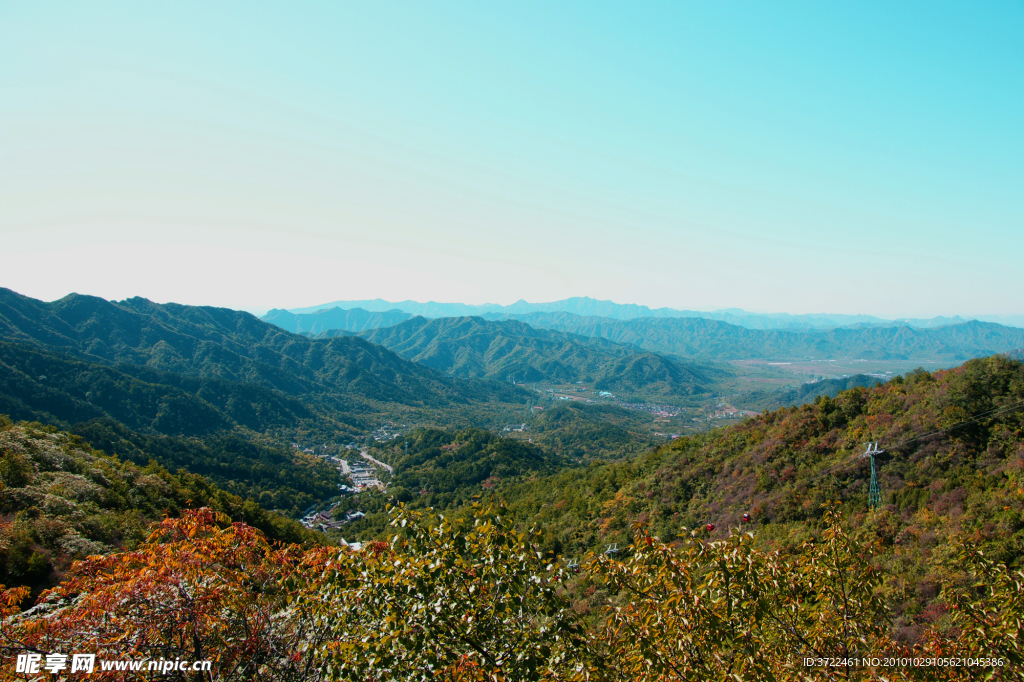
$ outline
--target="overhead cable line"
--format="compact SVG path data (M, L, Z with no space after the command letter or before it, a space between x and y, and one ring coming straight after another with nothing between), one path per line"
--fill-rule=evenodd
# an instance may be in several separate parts
M944 433L960 427L1024 407L1024 399L1010 405L1006 405L990 409L972 416L962 421L946 427L915 436L888 447L890 451L911 443ZM833 475L840 469L848 469L840 473L853 473L848 470L850 460L840 460L807 480L805 484L808 489L828 476ZM883 452L878 450L878 442L868 445L868 452L855 455L857 458L879 454ZM881 499L880 492L877 488L873 490L869 489L869 503L874 502L876 506L880 506ZM874 473L874 464L872 456L872 473ZM877 478L874 478L874 486L877 486Z
M973 416L949 426L919 435L905 440L890 446L889 449L895 449L910 443L932 437L963 426L981 421L981 420L1020 408L1024 406L1024 400L1011 405L999 407L991 409Z

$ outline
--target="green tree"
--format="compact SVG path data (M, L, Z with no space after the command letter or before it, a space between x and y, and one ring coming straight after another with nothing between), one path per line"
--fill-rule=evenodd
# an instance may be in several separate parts
M535 545L539 531L517 532L502 508L475 507L473 516L463 522L409 511L401 507L395 508L390 541L371 542L361 553L340 555L332 587L312 598L333 625L333 642L328 661L335 676L350 680L523 680L562 679L571 671L582 670L584 633L559 582L565 578L565 571L544 562Z

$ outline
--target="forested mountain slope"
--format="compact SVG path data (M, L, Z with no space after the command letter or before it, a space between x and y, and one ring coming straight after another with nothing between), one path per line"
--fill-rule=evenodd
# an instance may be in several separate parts
M266 507L296 513L337 493L338 472L322 461L302 455L287 447L293 440L308 443L338 443L365 434L385 418L429 412L431 417L466 422L465 410L521 409L529 395L508 383L463 380L444 376L360 338L316 340L285 332L250 315L223 309L154 304L139 298L116 303L75 295L47 304L0 289L0 411L18 419L42 421L84 435L92 445L145 465L151 458L173 471L181 467L207 476L229 491L255 499Z
M769 412L736 426L676 441L637 459L562 472L544 480L499 491L521 516L543 524L548 548L567 555L614 542L627 543L633 523L642 522L661 538L672 538L683 529L715 524L717 537L742 524L744 512L753 516L751 528L763 541L787 548L809 536L828 500L837 501L855 522L871 529L884 549L882 566L893 575L892 589L910 589L905 626L912 629L942 614L924 614L944 576L945 548L954 536L972 538L983 545L991 558L1018 566L1024 557L1024 364L999 356L970 361L957 369L932 373L918 372L876 388L856 388L812 404ZM883 507L868 515L869 461L860 457L866 441L877 441L887 452L877 460Z
M245 526L226 527L205 510L162 523L152 540L131 553L94 557L74 568L67 582L41 598L36 608L18 613L23 591L3 592L2 640L44 651L84 646L112 659L127 636L143 657L165 656L171 641L175 659L213 657L250 677L297 680L366 679L368 670L383 679L535 679L618 682L646 679L818 679L839 670L843 679L1018 679L1024 660L1020 631L1024 608L1021 566L1024 541L1024 365L999 355L933 374L918 372L871 389L857 388L812 404L768 413L734 427L675 442L635 460L546 473L556 462L531 445L480 431L419 431L411 448L394 441L390 454L410 507L429 499L445 513L428 516L403 506L358 522L368 535L361 551L271 546ZM867 462L857 457L865 440L878 440L889 454L881 463L882 505L866 510ZM78 504L93 488L40 468L30 486L73 493ZM26 523L33 516L21 513L14 526L42 538L57 525ZM25 489L21 452L0 473ZM74 472L95 482L93 471Z
M723 370L705 365L678 362L629 346L555 331L539 330L518 321L488 321L475 317L429 319L418 317L390 327L363 332L360 336L390 349L405 358L460 377L514 380L520 383L539 382L570 383L580 381L593 384L596 389L669 397L689 396L710 391L715 380L725 375Z
M280 309L273 309L259 319L291 332L315 335L328 330L355 332L395 325L413 317L411 314L398 310L370 312L361 308L345 309L335 307L311 313L298 314Z
M516 394L512 387L452 381L362 339L349 337L315 340L288 333L247 313L218 308L153 303L140 297L117 302L73 294L49 304L0 288L0 338L33 343L95 361L128 363L181 374L263 384L295 397L332 390L356 398L415 405L511 398Z
M45 352L37 346L0 341L0 412L17 420L36 421L59 426L85 437L92 446L144 466L153 459L173 472L181 468L207 476L229 492L256 499L267 508L298 512L315 502L336 495L338 476L334 468L316 458L279 445L282 438L264 438L265 434L344 433L352 427L279 392L256 384L184 376L131 365L109 366Z
M927 360L956 362L1007 351L1024 345L1024 329L974 321L932 329L918 329L909 326L873 327L798 332L794 331L749 329L719 321L693 318L642 318L626 320L558 313L534 313L511 317L538 328L550 329L634 345L647 350L686 358L741 359L766 358L784 359L838 357L883 360Z
M678 440L635 459L610 463L597 462L552 474L464 487L457 497L413 496L411 507L428 501L448 516L468 513L457 505L475 495L505 501L523 528L539 523L538 548L566 559L614 546L628 548L636 523L668 543L693 529L701 540L725 540L738 529L753 532L758 547L799 554L802 543L821 539L824 510L830 502L843 512L858 535L857 545L870 554L872 576L879 581L876 594L894 616L893 635L903 644L916 644L928 629L950 630L949 609L941 585L969 585L957 547L966 541L975 544L989 559L1019 570L1024 560L1024 365L1000 355L934 373L916 372L873 388L858 387L814 403L768 412L736 426ZM883 502L878 510L868 511L869 462L860 455L866 441L877 441L886 452L876 460ZM383 500L363 500L363 508L371 511L361 525L366 540L384 532Z
M817 518L819 505L829 499L842 501L852 512L867 508L868 461L858 457L867 441L876 441L888 452L878 462L884 507L902 521L925 508L957 525L980 530L985 523L995 522L1024 549L1023 495L1016 489L1024 468L1024 365L1003 356L973 360L955 369L933 373L915 372L874 388L857 388L809 404L768 412L738 425L675 441L636 460L591 467L558 475L544 484L509 492L509 497L539 510L539 502L558 502L565 513L541 512L546 521L584 535L596 531L595 520L603 518L602 528L623 532L641 515L662 535L671 536L679 527L715 523L724 529L738 522L743 513L752 512L758 524L780 524ZM1003 515L1003 501L1013 498L1015 512ZM978 422L959 424L975 415L982 415ZM605 505L618 496L619 503Z
M294 542L311 540L315 537L297 523L265 511L258 506L219 489L203 477L181 472L172 475L165 468L151 464L143 468L90 448L82 438L35 424L14 425L0 414L0 583L10 587L26 585L37 591L54 585L74 561L93 555L134 548L149 535L148 525L166 515L176 516L184 509L206 506L260 528L272 538Z
M522 441L502 437L480 429L449 431L434 429L418 429L387 448L380 450L395 468L388 494L405 503L416 498L419 506L452 507L464 503L481 490L492 488L500 481L553 472L566 464L562 458L550 455L538 447Z
M878 378L868 375L858 374L852 376L833 378L802 384L794 388L773 389L760 391L752 390L743 396L743 403L745 407L758 410L769 410L803 404L812 400L819 396L826 396L833 398L843 391L858 387L871 387L880 382Z
M596 459L613 460L645 453L654 447L654 437L646 414L612 405L566 401L553 404L534 416L529 426L528 434L531 441L550 452L568 458L572 461L586 462Z

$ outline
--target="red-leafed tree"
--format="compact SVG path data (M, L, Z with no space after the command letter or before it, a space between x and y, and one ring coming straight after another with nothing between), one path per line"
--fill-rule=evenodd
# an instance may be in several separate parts
M318 680L322 669L313 661L313 652L322 644L320 635L295 604L297 593L315 590L331 551L324 548L306 551L297 546L273 547L259 531L243 524L233 524L206 508L158 524L146 543L135 551L77 562L67 581L41 596L38 605L24 613L14 614L25 589L7 591L4 596L8 616L0 627L0 641L6 661L23 652L95 653L98 660L212 660L212 672L170 672L163 679L197 680L201 679ZM131 673L97 671L100 679L132 679Z

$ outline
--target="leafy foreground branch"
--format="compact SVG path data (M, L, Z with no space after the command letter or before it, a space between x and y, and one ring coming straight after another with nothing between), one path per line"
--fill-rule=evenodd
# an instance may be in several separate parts
M479 508L465 521L429 516L393 509L393 536L357 551L270 545L258 531L203 509L157 525L147 542L134 551L77 562L65 583L43 594L34 608L17 612L27 587L3 592L0 632L4 676L13 679L46 679L13 673L13 658L19 653L95 653L100 660L213 660L212 672L172 672L158 677L170 680L571 680L620 681L631 680L1018 679L1023 661L1019 634L1024 611L1023 577L991 562L969 545L959 558L973 581L943 589L953 623L944 636L934 631L920 648L907 652L891 637L891 620L870 549L856 544L837 515L828 511L821 539L791 556L759 550L748 533L709 543L693 533L670 545L639 530L621 560L590 556L578 568L546 563L536 548L539 531L518 532L501 508ZM1002 664L968 667L884 665L887 657L1002 659ZM152 673L98 671L88 679L148 679ZM856 665L806 666L805 659L841 659ZM596 615L582 616L584 600L600 603Z

